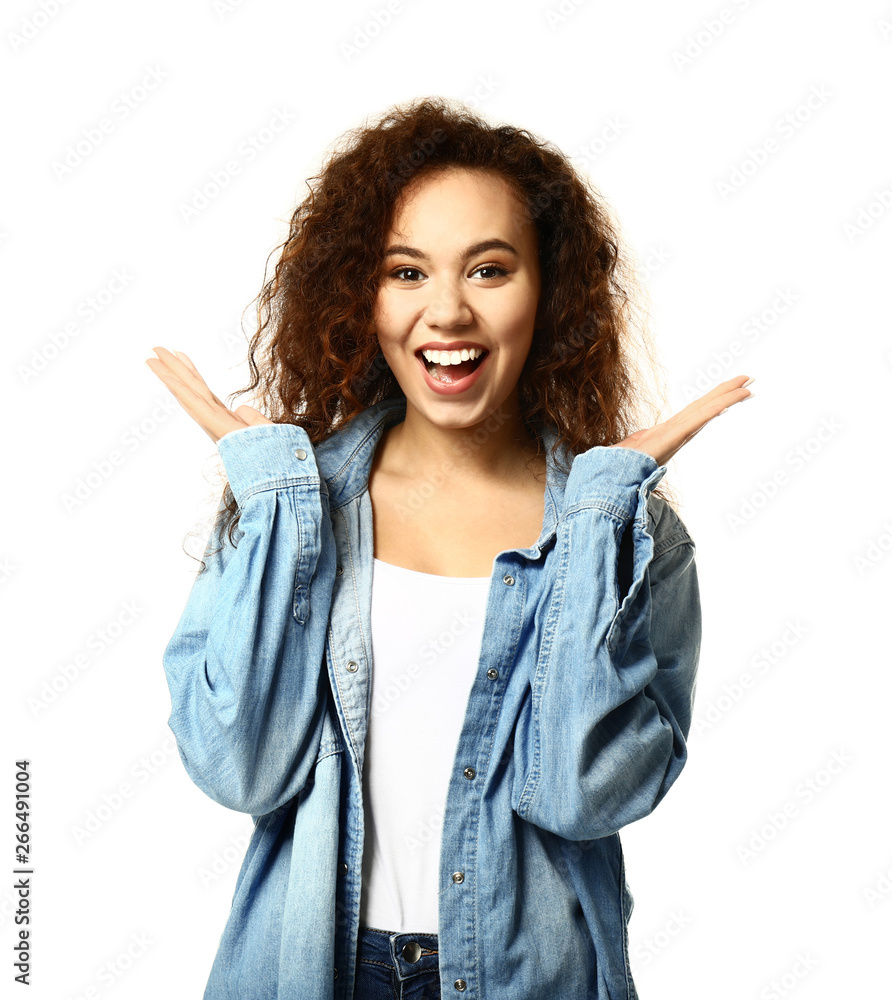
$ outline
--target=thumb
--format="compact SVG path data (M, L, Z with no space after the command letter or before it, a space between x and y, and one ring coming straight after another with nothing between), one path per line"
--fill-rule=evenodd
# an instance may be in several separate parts
M241 405L234 412L237 416L244 420L246 424L252 426L268 424L273 424L266 416L254 408L248 405Z

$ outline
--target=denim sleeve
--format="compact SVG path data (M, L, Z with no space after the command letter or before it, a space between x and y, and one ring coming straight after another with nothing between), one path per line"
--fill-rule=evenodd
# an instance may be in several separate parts
M250 426L227 434L217 443L240 514L235 547L215 525L205 551L206 570L197 575L181 617L162 657L171 697L170 726L189 777L208 795L223 806L257 816L270 812L300 793L314 764L322 732L327 678L324 649L333 582L333 537L326 493L306 431L292 424Z
M701 638L700 600L693 543L677 513L663 500L648 495L667 469L635 449L596 447L574 459L552 556L559 560L558 580L551 599L525 718L516 730L512 806L521 817L568 840L603 838L653 811L685 766Z

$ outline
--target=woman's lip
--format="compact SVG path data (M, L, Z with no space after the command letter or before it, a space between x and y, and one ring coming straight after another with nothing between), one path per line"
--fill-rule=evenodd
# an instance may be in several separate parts
M481 371L485 367L491 352L486 352L478 366L468 375L454 383L442 383L432 378L428 371L423 357L418 354L418 362L422 370L423 377L431 389L441 395L453 395L466 391L471 388L479 376Z

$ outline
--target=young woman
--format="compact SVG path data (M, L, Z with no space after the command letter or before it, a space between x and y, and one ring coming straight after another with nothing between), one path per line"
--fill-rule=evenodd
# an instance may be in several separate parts
M296 209L273 276L264 287L250 357L252 385L269 416L245 404L232 411L211 392L187 356L158 347L147 363L217 445L228 479L202 567L163 659L172 698L170 722L189 776L214 800L255 817L255 827L204 997L223 1000L473 997L477 1000L635 998L626 930L631 908L618 830L653 811L684 767L700 641L700 607L692 540L671 504L656 491L669 459L714 416L751 395L745 375L729 380L663 423L631 433L637 391L626 349L629 326L618 241L600 201L560 152L516 127L493 127L454 102L427 98L392 110L332 154L306 201Z

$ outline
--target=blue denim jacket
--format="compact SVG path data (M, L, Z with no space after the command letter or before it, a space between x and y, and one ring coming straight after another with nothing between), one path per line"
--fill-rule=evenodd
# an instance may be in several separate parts
M568 476L548 456L543 527L535 546L502 551L494 558L481 653L455 755L440 835L439 956L442 994L472 1000L633 1000L637 995L630 970L627 925L632 908L618 830L653 811L684 767L700 643L700 605L693 543L677 513L651 491L667 469L634 449L595 447L575 457ZM293 424L254 426L227 433L217 446L241 513L235 548L214 531L205 552L209 568L198 576L162 659L173 702L169 721L187 772L202 791L227 808L250 814L256 822L204 997L209 1000L352 1000L359 919L364 824L361 780L370 694L373 519L367 484L374 451L386 427L405 418L405 400L391 399L371 407L314 449L305 431Z

